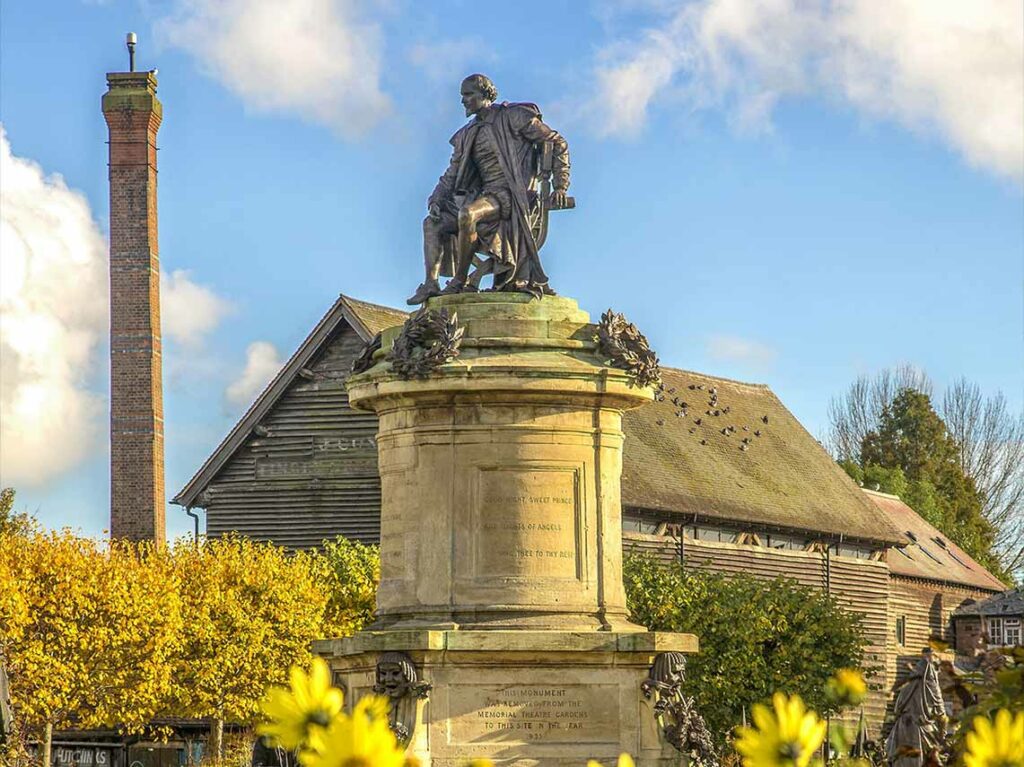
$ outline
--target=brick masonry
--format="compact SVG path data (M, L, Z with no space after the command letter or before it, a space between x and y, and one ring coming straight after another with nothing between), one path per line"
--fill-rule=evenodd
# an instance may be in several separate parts
M111 484L110 535L116 539L165 541L164 437L162 391L162 355L160 313L160 275L157 230L157 182L156 135L162 119L162 107L156 96L156 77L150 72L108 73L108 90L101 102L109 133L111 356Z

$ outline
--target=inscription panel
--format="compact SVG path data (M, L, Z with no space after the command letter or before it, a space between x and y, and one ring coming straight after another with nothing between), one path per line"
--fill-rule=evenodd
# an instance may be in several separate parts
M524 743L617 744L619 740L619 700L618 687L614 685L462 685L450 690L449 741L452 745L469 745L520 741Z
M539 469L482 469L479 473L475 538L475 570L477 576L508 576L517 577L580 578L580 558L578 540L578 483L575 468Z

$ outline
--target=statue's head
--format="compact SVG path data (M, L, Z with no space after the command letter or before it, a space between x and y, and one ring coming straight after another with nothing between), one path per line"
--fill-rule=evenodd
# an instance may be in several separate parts
M498 93L496 87L490 78L482 74L472 74L464 79L461 85L461 100L467 116L473 115L491 105L497 98Z
M385 652L380 658L376 667L376 687L381 689L385 695L391 698L402 698L406 693L409 686L417 681L417 675L416 670L409 658L404 653L394 652Z
M685 655L678 652L664 652L657 654L649 673L650 680L663 684L675 685L683 683L686 662Z

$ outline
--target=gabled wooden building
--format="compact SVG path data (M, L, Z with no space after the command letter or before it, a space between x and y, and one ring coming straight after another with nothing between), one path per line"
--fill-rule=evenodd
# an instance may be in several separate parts
M877 733L897 674L897 658L929 633L945 633L933 620L934 604L948 605L935 613L940 623L964 600L986 596L1004 587L971 560L964 568L950 566L967 556L951 545L934 544L943 560L933 563L920 548L921 541L938 533L897 499L863 492L767 387L663 367L666 400L626 413L622 482L623 539L626 550L641 551L679 565L774 578L781 575L829 592L862 617L881 688L864 707ZM405 321L406 313L342 295L206 462L173 501L180 506L205 508L209 536L235 532L294 548L312 547L337 534L371 543L379 539L380 486L376 460L376 416L350 409L343 382L364 345L383 329Z

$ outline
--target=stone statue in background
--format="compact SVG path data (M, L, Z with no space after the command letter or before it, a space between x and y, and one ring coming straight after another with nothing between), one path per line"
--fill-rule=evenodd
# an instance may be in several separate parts
M428 199L428 214L423 224L426 279L408 301L410 305L422 304L432 296L478 290L481 277L494 272L494 290L526 292L538 296L552 293L538 255L547 233L548 211L574 207L574 199L566 195L571 179L567 141L543 122L539 107L530 103L496 103L497 90L490 78L476 73L462 81L461 96L466 115L474 118L451 137L453 152L449 166ZM442 274L454 276L443 291L438 280ZM480 266L471 276L469 271L475 262ZM482 263L476 254L484 254Z
M894 723L889 733L886 745L887 761L894 767L919 767L926 763L932 764L938 761L945 735L946 717L944 702L938 675L939 666L933 655L931 648L925 648L913 672L900 689L894 705Z

